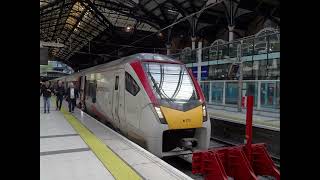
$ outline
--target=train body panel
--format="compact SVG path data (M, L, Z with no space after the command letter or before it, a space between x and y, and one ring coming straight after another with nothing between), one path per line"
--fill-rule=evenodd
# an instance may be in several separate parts
M76 82L76 87L80 88L80 102L89 114L96 116L98 120L106 124L110 124L117 130L130 139L159 157L162 157L174 150L184 151L190 149L207 149L210 141L211 127L209 118L207 114L203 95L197 83L191 75L181 63L166 56L151 54L139 54L127 57L115 61L87 69L69 76L55 79L65 81L65 86L70 82ZM181 142L191 140L196 140L188 142L185 145Z

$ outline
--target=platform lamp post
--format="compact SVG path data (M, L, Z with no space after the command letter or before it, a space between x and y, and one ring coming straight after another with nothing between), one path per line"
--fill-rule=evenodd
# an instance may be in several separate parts
M252 142L252 127L253 109L253 104L254 100L253 96L247 96L246 109L247 107L246 120L246 125L245 142L245 148L249 162L252 163L252 146L251 148Z
M237 47L237 63L239 64L238 73L239 78L238 79L238 112L242 112L242 95L243 79L243 62L241 57L242 55L242 45L243 41L241 40Z

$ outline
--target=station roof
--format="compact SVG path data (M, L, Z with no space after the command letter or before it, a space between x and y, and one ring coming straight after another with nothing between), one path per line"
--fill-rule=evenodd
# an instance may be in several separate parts
M180 0L40 0L40 40L48 42L57 42L66 45L62 48L58 47L49 47L49 54L50 57L63 62L76 69L88 67L97 64L120 58L120 57L140 52L165 52L165 44L175 37L189 37L193 34L190 21L184 21L174 26L170 31L166 30L156 34L134 44L131 43L141 38L156 32L161 29L188 15L198 11L205 7L217 3L199 14L194 33L198 37L203 37L208 39L214 41L219 32L223 32L228 30L228 24L235 24L235 29L246 32L242 34L238 32L238 36L251 35L247 33L249 25L254 21L265 21L269 19L280 26L280 0Z

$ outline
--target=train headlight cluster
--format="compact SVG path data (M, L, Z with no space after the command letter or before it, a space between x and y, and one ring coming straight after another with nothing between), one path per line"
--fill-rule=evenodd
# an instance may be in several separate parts
M159 107L155 107L155 109L157 113L159 118L163 118L163 115Z
M207 121L207 114L206 107L204 104L202 107L203 121Z
M160 108L159 107L155 107L155 109L160 121L162 124L166 124L166 122Z

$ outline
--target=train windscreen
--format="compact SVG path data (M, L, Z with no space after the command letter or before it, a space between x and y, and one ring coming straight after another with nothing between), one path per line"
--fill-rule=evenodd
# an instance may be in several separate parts
M144 69L148 77L150 84L158 99L170 101L177 103L184 103L189 102L194 100L198 100L197 94L195 89L191 78L184 65L176 64L162 63L144 62Z

